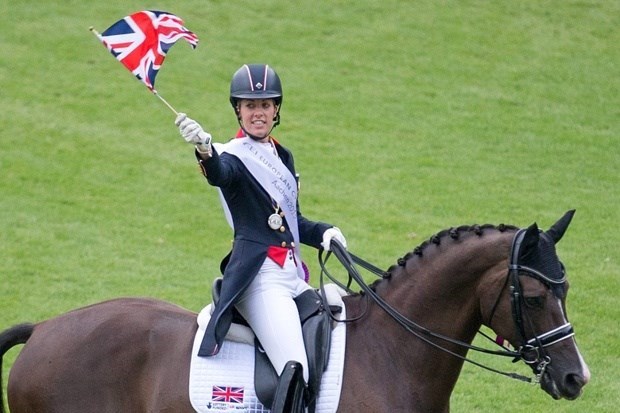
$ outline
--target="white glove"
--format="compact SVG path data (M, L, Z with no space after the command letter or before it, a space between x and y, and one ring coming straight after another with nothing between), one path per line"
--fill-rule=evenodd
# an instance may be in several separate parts
M323 234L323 241L321 245L325 251L330 251L330 245L332 238L338 241L347 249L347 243L345 238L340 229L336 227L333 227L326 230Z
M203 130L200 124L194 120L190 118L184 113L178 113L178 114L175 120L175 125L179 127L180 133L184 140L189 143L209 146L211 142L211 135Z

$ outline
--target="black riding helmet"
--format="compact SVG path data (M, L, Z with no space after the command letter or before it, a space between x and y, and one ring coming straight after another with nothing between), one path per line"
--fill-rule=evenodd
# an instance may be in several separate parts
M274 127L280 123L280 109L282 101L282 90L280 78L272 68L264 64L246 64L237 70L233 76L230 88L230 102L238 118L239 116L237 106L238 100L243 99L274 99L275 103L278 108L274 120Z

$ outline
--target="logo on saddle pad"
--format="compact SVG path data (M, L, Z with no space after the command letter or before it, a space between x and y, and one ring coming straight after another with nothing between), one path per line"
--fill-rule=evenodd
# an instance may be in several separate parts
M238 403L244 403L244 387L235 387L213 386L212 393L212 402Z
M246 407L244 404L244 387L219 386L216 385L212 386L211 401L206 404L206 408L210 411L247 411Z

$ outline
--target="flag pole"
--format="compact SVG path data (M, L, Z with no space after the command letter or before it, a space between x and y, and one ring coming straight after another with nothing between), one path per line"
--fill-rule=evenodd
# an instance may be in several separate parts
M175 115L178 115L178 113L173 106L170 105L155 89L151 89L151 92L165 104Z
M90 26L89 29L99 40L103 42L102 37L98 31L92 26Z
M154 89L148 88L159 100L163 103L176 115L178 115L178 111L165 99ZM104 42L102 37L100 33L92 26L90 26L89 29L99 40L103 44L107 46Z

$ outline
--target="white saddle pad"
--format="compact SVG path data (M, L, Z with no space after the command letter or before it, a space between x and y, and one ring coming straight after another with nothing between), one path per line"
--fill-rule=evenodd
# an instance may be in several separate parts
M249 328L237 325L232 326L218 354L212 357L196 357L211 314L211 304L202 310L198 317L198 330L194 340L190 370L189 393L192 406L199 413L241 413L265 413L270 411L258 400L254 387L254 356L253 334ZM331 413L337 410L342 384L346 337L346 323L337 323L331 338L331 349L327 368L323 375L317 402L316 413ZM325 285L329 304L341 306L343 310L339 315L340 319L346 319L346 311L341 296L343 291L334 284Z

